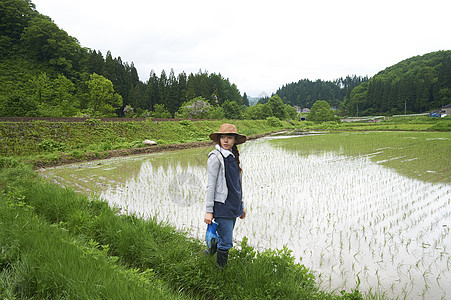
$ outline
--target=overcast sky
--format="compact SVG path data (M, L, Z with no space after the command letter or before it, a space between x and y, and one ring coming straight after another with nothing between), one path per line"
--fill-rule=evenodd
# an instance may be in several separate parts
M376 1L354 0L274 0L270 1L262 0L119 0L32 0L39 12L52 18L57 25L79 41L82 46L101 51L104 57L109 49L114 57L120 56L123 62L134 63L142 81L146 82L152 69L159 76L163 68L168 75L171 68L178 74L183 71L196 74L200 69L219 74L236 84L240 91L254 97L265 93L269 95L285 84L307 78L311 80L331 80L353 74L370 76L404 59L438 50L451 50L451 0L380 0Z

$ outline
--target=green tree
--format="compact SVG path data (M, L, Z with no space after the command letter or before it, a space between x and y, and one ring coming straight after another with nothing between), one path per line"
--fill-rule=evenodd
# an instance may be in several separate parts
M41 60L46 62L57 70L73 77L74 65L78 65L83 54L82 48L81 48L76 39L70 36L63 30L59 29L57 25L53 23L51 19L45 16L39 15L31 20L21 36L21 43L23 47L22 51L26 51L36 59Z
M60 74L57 78L52 81L52 87L53 99L52 104L57 107L61 112L61 116L65 117L69 117L74 116L78 112L78 108L79 104L74 94L75 90L75 85L67 78L64 75Z
M178 110L179 106L179 104L178 83L173 69L171 69L170 74L168 80L168 84L166 89L165 98L166 98L165 102L169 111L172 115Z
M451 103L451 54L447 53L444 53L439 69L437 83L439 91L438 92L438 106L442 106Z
M14 54L18 49L19 45L19 41L24 30L28 25L28 23L32 18L35 13L35 5L28 0L2 0L0 3L0 55L3 56Z
M285 115L290 119L298 119L298 112L295 108L290 105L285 104Z
M163 104L155 104L154 106L154 110L152 114L152 117L157 118L170 118L172 117L170 112L167 110Z
M88 52L88 58L85 64L86 69L89 74L96 73L100 75L103 75L103 70L105 62L105 60L103 57L102 53L99 51L94 50Z
M147 83L146 90L146 98L145 102L146 102L145 108L150 109L154 109L155 105L160 103L161 102L159 96L159 79L154 70L151 70L149 79Z
M90 97L89 107L93 109L99 116L103 116L107 117L116 116L114 112L121 107L123 102L122 98L119 94L115 93L112 82L104 77L95 73L91 75L87 83Z
M224 117L228 119L241 119L243 118L243 114L240 106L236 101L232 101L226 100L222 105L223 110L224 114Z
M178 85L178 103L177 107L180 107L187 98L186 99L187 89L187 80L188 80L187 76L185 72L183 72L179 74L177 79Z
M35 99L36 103L40 104L45 103L50 103L51 101L51 96L52 92L51 81L49 77L46 73L41 73L41 74L35 77L31 80L31 83L35 92Z
M0 115L3 116L29 117L37 117L38 115L37 111L38 107L37 103L33 99L27 95L20 92L15 92L6 97L5 105L0 108Z
M317 122L315 123L320 123L328 121L332 121L337 120L337 117L335 117L334 112L331 108L328 102L323 100L319 100L314 103L307 118L307 120Z
M269 100L265 105L272 111L272 115L276 117L281 120L287 119L286 118L286 114L285 105L282 100L278 95L274 95L274 96L269 99Z
M368 93L367 93L369 85L367 81L358 86L353 89L351 93L349 98L346 97L341 106L347 113L356 116L363 115L363 113L368 107L367 101Z
M165 107L168 107L167 103L167 99L166 95L167 91L167 76L165 70L163 69L161 73L160 78L158 82L158 88L159 98L161 102L160 103L165 105Z
M248 107L249 107L249 100L246 93L244 93L242 102L243 100L243 105L244 105Z
M129 92L128 100L128 104L126 105L129 105L134 108L142 108L141 103L142 94L141 91L140 87L138 84L134 87L130 87Z
M246 109L244 113L244 118L247 119L259 120L263 120L269 117L273 116L270 108L266 106L266 104L257 103L256 105L251 106L247 108Z
M212 106L209 112L209 119L224 119L225 117L224 111L223 107L219 106Z

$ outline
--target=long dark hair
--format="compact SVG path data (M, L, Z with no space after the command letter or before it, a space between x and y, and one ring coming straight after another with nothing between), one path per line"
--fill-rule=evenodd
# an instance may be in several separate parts
M235 156L235 159L238 165L240 173L242 172L241 166L240 165L240 161L239 157L240 155L237 147L236 144L234 144L231 149L232 154ZM220 144L218 145L222 147L220 140L222 135L229 135L227 134L220 134L218 138L219 143ZM237 136L235 134L229 134L235 136L235 142L237 138Z
M240 173L242 172L242 168L241 170L239 155L240 155L238 149L236 145L233 145L233 148L232 146L231 151L235 157L235 159L238 165Z

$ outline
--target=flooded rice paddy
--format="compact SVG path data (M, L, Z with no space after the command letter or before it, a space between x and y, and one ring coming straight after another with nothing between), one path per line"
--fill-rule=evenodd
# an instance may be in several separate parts
M382 147L364 155L346 155L337 147L336 151L329 150L301 151L306 136L283 138L267 138L246 143L240 149L243 172L244 201L248 212L246 219L237 221L235 238L237 243L247 236L250 244L259 249L288 247L299 262L312 269L324 290L337 290L357 288L364 292L378 293L389 298L412 299L451 299L451 184L445 181L434 183L405 176L386 165L387 158L380 154L388 151ZM167 222L202 240L207 226L203 223L206 176L206 159L211 147L141 156L120 158L40 170L41 174L58 183L86 193L95 193L125 213L133 213L145 218L154 217L161 221ZM408 157L403 159L410 163L418 159Z

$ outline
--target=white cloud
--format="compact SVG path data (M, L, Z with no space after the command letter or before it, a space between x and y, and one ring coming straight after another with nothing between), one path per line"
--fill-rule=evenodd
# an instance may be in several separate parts
M409 57L433 51L451 49L451 41L448 37L451 20L448 15L451 8L451 2L447 0L414 1L398 0L365 1L351 0L336 1L332 0L306 1L285 0L273 1L240 0L218 1L195 0L189 1L178 0L158 1L132 0L124 1L88 0L34 0L38 11L51 17L59 26L78 39L83 46L102 51L104 55L109 49L114 57L121 56L123 61L135 64L142 80L146 81L152 68L158 75L163 68L168 72L173 67L176 73L183 71L196 73L200 69L221 74L237 85L241 91L257 97L263 91L269 94L284 84L304 78L330 80L352 74L372 76L379 71Z

